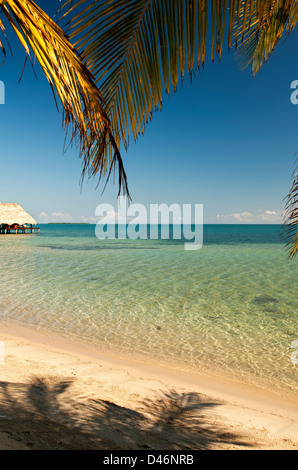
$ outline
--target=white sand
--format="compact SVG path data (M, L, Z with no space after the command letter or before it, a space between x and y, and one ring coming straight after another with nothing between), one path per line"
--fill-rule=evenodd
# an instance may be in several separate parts
M276 395L256 388L201 374L191 374L129 359L118 358L63 338L0 322L0 340L5 344L5 361L0 366L0 450L11 449L106 449L184 450L215 449L225 450L260 449L298 449L298 405L296 400Z

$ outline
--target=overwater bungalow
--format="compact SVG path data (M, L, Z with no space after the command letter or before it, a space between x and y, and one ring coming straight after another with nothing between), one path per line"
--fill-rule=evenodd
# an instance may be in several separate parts
M19 204L11 203L0 203L0 235L11 234L29 234L40 233L40 229L37 225L37 223Z

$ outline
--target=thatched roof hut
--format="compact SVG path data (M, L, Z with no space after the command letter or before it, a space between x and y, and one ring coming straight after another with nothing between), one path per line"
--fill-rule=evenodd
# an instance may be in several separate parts
M36 221L18 204L12 203L0 203L0 225L7 225L11 226L15 224L19 226L23 226L27 224L32 225L36 225Z

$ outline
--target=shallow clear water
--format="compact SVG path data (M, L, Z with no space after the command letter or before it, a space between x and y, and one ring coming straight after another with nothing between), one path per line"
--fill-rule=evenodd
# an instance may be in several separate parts
M198 251L184 251L182 242L161 240L98 240L95 236L95 227L90 225L44 225L39 236L4 236L0 237L1 295L0 319L54 331L85 341L96 346L142 357L192 370L202 370L227 375L245 382L290 392L297 390L298 380L298 366L291 363L291 343L298 338L298 303L297 296L298 260L289 261L280 238L280 226L204 226L204 247Z

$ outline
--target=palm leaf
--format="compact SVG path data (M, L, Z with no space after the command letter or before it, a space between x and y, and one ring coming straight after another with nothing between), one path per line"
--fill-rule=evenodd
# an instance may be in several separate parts
M298 20L298 2L286 0L284 1L268 2L263 2L263 7L265 14L259 20L259 24L256 23L257 13L257 8L262 6L256 2L252 9L254 17L252 24L247 27L242 42L237 51L237 57L243 69L251 64L253 73L256 74L265 62L269 59L283 34L289 35L296 25ZM298 252L298 173L296 169L294 173L294 181L286 200L285 212L283 228L283 235L290 257L295 257Z
M298 2L289 0L278 0L276 1L268 0L260 2L251 2L251 17L246 19L246 25L242 35L240 44L239 39L240 33L236 32L236 43L238 42L238 46L236 56L242 70L250 65L255 76L264 64L270 58L278 43L284 34L289 35L296 25L298 20Z
M298 252L298 166L293 175L294 180L291 189L287 198L285 214L284 231L284 237L288 247L289 251L290 257L296 256Z
M70 36L81 54L87 66L95 77L99 88L107 104L112 125L118 137L117 144L123 143L127 147L131 133L134 139L144 132L146 126L151 119L154 111L161 109L164 94L177 89L179 81L185 76L186 66L191 77L199 67L204 67L206 55L208 9L210 2L206 0L104 0L94 1L82 0L78 2L65 2L69 9L65 16L71 17L69 27ZM221 55L228 9L228 1L212 0L212 22L213 34L212 57ZM234 26L231 22L229 29Z
M136 140L144 131L154 112L162 107L163 95L177 89L179 79L184 80L186 65L191 78L198 69L204 67L208 40L211 41L211 59L221 58L224 41L226 35L228 49L234 46L237 59L241 68L251 67L255 75L271 55L284 34L289 35L298 22L298 0L99 0L81 0L75 3L70 0L65 3L70 8L65 16L70 15L70 34L88 67L95 77L100 90L106 101L112 125L116 132L118 147L122 141L127 148L130 134ZM288 197L286 233L290 240L292 256L297 253L298 234L297 213L297 179Z
M207 44L210 39L210 54L212 61L216 57L220 60L226 35L228 49L234 46L238 53L238 60L244 66L251 65L255 73L272 53L284 31L290 32L297 23L298 15L296 1L286 0L116 0L81 0L76 2L68 0L63 7L68 9L62 18L69 18L69 33L87 66L95 77L98 86L107 104L109 116L117 138L117 145L123 144L127 147L131 133L135 141L143 133L154 112L161 109L164 95L177 90L179 79L182 83L186 70L192 79L196 71L204 67L207 53Z
M34 54L50 84L55 96L59 98L63 107L63 121L66 132L71 126L71 134L70 143L78 144L80 148L80 155L83 159L83 175L88 170L91 175L99 174L108 176L115 165L119 164L119 189L128 192L126 178L119 150L112 129L110 119L105 109L105 103L95 84L91 73L83 63L75 49L70 43L66 35L58 25L53 21L32 0L0 0L0 11L6 18L14 31L29 57ZM0 28L3 34L5 30L4 24L0 20ZM1 40L0 47L5 55L5 48Z
M109 174L117 162L119 163L119 192L122 185L127 192L126 177L119 151L121 142L128 147L130 133L136 141L152 117L154 111L161 109L164 94L177 89L179 81L183 79L187 70L191 78L198 69L204 67L207 53L207 39L211 41L211 59L220 59L226 34L229 50L234 44L241 66L251 66L255 74L270 56L284 32L290 33L297 23L298 17L297 1L291 0L91 0L66 1L68 10L65 16L70 17L70 33L85 65L81 61L63 33L31 0L22 1L0 0L0 5L28 54L31 48L42 67L51 85L58 95L63 105L65 114L65 126L73 124L72 139L79 138L84 159L84 172L88 169L91 174ZM93 75L101 93L94 87ZM296 202L291 191L289 200ZM5 50L1 41L0 48Z

